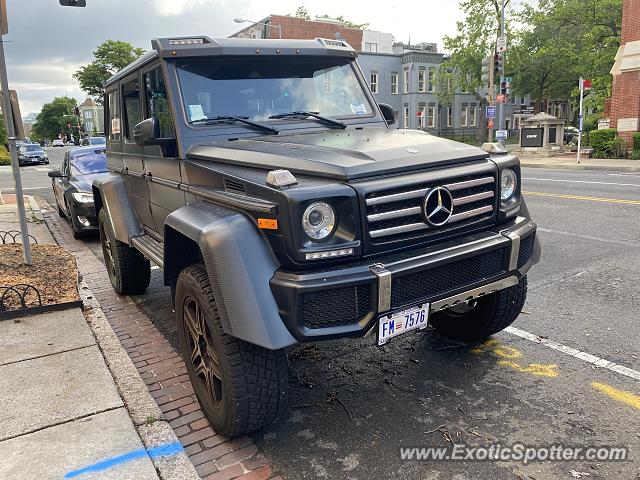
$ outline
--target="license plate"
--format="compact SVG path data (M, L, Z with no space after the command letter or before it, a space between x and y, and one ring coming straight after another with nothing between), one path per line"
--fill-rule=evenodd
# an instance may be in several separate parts
M378 345L384 345L390 339L413 330L426 328L428 324L429 314L429 304L423 304L405 310L384 316L379 318Z

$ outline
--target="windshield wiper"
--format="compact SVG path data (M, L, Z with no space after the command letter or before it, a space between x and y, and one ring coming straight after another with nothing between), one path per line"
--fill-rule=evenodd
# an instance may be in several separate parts
M277 129L263 124L248 120L248 117L234 116L217 116L213 117L205 118L194 120L189 122L189 124L214 124L224 122L239 122L253 127L256 129L274 134L278 134L280 131Z
M318 112L304 111L295 111L291 112L273 115L268 118L273 119L298 118L305 118L312 117L332 126L343 129L347 128L347 124L337 120L327 117L319 115Z

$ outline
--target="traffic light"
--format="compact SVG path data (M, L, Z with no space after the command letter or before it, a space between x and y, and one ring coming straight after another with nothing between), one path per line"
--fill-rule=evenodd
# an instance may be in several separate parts
M86 7L86 0L59 0L59 2L61 6L80 7Z
M486 85L490 85L490 80L491 76L490 72L491 68L491 58L490 56L483 59L482 58L481 67L481 79L482 83Z
M494 56L494 69L501 75L504 71L504 55L500 53L496 53Z

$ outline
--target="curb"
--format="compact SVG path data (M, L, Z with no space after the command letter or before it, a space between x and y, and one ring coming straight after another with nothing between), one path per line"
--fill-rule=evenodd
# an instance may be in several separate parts
M29 195L24 196L27 200L29 204L29 206L32 212L32 214L38 222L44 222L44 217L42 213L41 209L34 197L35 196Z
M603 171L613 171L635 173L640 171L640 165L636 166L616 166L596 165L576 164L578 163L570 164L557 164L529 163L521 160L520 167L529 168L554 169L563 170L580 170Z
M85 282L82 279L79 283L80 296L85 306L83 313L96 339L98 345L136 429L146 449L180 442L173 430L164 418L162 412L150 393L147 386L114 332L97 300ZM184 450L169 456L155 456L151 459L160 478L164 480L196 480L200 478Z

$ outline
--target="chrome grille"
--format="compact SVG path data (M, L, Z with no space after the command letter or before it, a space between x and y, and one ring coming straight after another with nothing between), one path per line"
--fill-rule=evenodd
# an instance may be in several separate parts
M453 178L445 181L426 184L420 184L380 191L368 194L365 199L366 205L368 230L372 241L401 239L408 236L423 235L448 229L457 228L489 218L494 214L496 190L496 184L495 175L485 173L477 175ZM425 223L423 216L423 200L429 189L437 186L444 186L451 192L454 200L453 214L445 226L437 228L431 227Z

